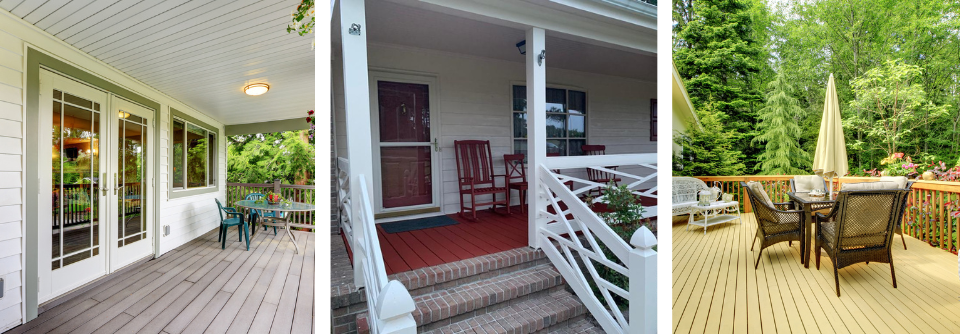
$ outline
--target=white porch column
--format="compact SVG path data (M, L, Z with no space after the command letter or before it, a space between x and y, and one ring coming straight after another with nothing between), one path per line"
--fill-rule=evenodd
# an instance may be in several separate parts
M545 72L546 62L541 56L545 49L545 31L541 28L533 27L526 30L526 70L527 130L528 136L527 140L528 178L529 185L528 198L528 245L535 248L540 248L538 229L547 223L539 217L539 208L546 206L546 198L540 195L540 170L538 166L546 161L546 133L545 120L546 112L545 89Z
M347 148L350 164L349 174L352 222L354 239L349 242L354 249L353 254L357 254L358 241L368 236L363 236L363 228L356 225L363 222L363 216L360 210L362 201L361 197L359 175L365 175L366 180L373 180L371 132L366 31L364 0L345 0L340 2L342 53L345 117L347 140ZM357 288L364 287L361 266L354 265L354 281ZM367 183L367 194L373 194L372 183ZM369 203L373 203L372 199L366 199Z

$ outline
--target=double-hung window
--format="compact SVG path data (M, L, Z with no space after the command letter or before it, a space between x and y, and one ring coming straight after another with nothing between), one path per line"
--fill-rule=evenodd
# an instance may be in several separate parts
M216 163L217 133L204 126L183 118L174 116L172 120L172 129L171 133L172 145L171 167L172 179L172 190L179 190L212 187L216 186L216 177L217 172Z
M546 88L546 115L547 155L568 156L582 155L581 145L586 144L586 93L581 91L553 88ZM514 85L512 90L513 98L513 144L515 153L526 154L527 146L526 86Z

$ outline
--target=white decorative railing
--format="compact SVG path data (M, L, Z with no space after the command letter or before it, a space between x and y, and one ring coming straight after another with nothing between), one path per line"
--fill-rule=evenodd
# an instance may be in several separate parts
M349 160L343 157L338 157L337 162L338 196L338 205L340 221L340 225L346 237L346 240L353 240L353 229L351 217L352 214L351 209L350 188L349 179Z
M620 183L640 197L656 198L656 154L599 155L588 159L564 157L547 158L546 163L539 166L539 188L537 193L543 204L538 209L538 236L544 252L598 322L607 333L656 333L656 252L652 249L657 243L656 238L646 226L642 227L633 234L629 245L577 196L591 189L605 185L577 177L555 173L551 170L592 168L614 174L622 179ZM629 281L627 288L620 287L603 278L598 272L598 266L603 266L627 277ZM629 322L618 305L614 295L629 301ZM656 217L656 208L647 208L645 217ZM627 172L641 173L652 169L646 176L632 174ZM605 202L604 196L598 196L593 202ZM608 257L601 245L613 254L613 258ZM603 300L595 295L593 287L597 288ZM565 183L573 180L573 191ZM619 166L616 170L602 166ZM651 184L648 189L642 189Z
M338 158L338 177L340 186L339 203L342 215L346 214L344 229L353 250L353 265L355 269L355 283L358 288L363 288L367 301L368 315L367 320L371 334L381 333L416 333L417 326L412 314L415 309L415 304L406 287L396 280L388 280L375 224L372 202L364 175L358 175L356 187L351 187L349 173L349 161L344 158ZM351 191L360 191L357 210L352 212Z

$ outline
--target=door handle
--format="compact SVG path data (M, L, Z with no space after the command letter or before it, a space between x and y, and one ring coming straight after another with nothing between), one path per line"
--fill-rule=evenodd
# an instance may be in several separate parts
M102 195L103 196L107 196L107 191L108 193L109 188L106 184L107 178L107 173L102 173L102 177L99 181L100 185L99 190L101 191Z
M438 140L436 137L433 142L431 144L433 145L436 152L441 152L442 150L442 149L439 145Z

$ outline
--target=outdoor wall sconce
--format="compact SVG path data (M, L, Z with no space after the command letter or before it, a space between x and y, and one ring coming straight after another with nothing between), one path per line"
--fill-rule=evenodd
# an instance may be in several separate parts
M348 31L349 34L352 35L358 35L358 37L361 33L360 31L362 26L356 23L352 23Z
M244 87L244 92L248 95L254 96L261 95L265 93L269 90L269 85L262 83L253 83Z
M525 40L522 40L516 44L516 46L518 49L521 55L525 55L526 53Z
M539 66L542 66L542 64L545 59L545 50L541 50L541 52L537 57L537 61Z

